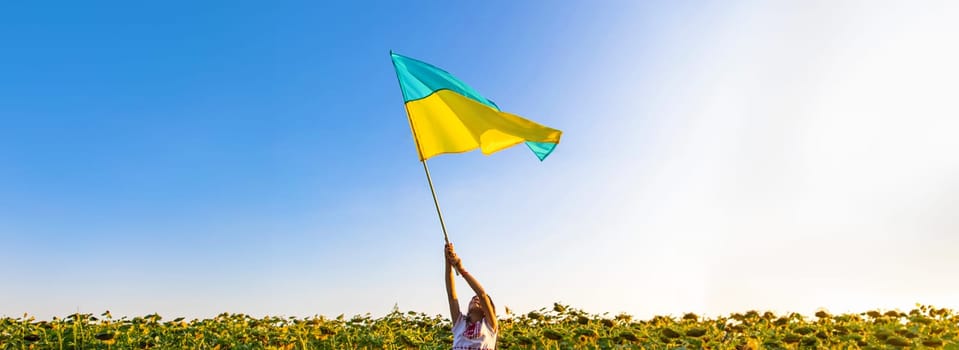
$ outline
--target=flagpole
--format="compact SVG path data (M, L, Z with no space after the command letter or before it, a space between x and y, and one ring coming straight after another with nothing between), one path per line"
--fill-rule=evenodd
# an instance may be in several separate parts
M408 107L404 100L404 106L417 150L418 154L421 159L429 186L434 203L438 216L444 236L445 244L450 244L446 228L432 181L426 160L423 156L416 133L411 116L410 116ZM402 85L400 82L399 74L396 70L396 65L392 57L392 50L390 50L391 62L393 63L394 69L397 75L397 80L402 92Z
M438 202L438 201L431 178L427 163L425 159L422 162L434 202L444 236L444 240L448 245L449 243L448 235Z
M441 227L443 232L445 243L450 244L445 224L438 201L438 200L427 164L426 158L421 160L434 203ZM416 136L416 132L406 104L404 103L411 129L413 134L414 142L416 144L417 150L422 159L422 153L420 149L418 140Z
M424 169L431 193L438 216L444 236L445 244L450 245L447 232L438 201L427 164L426 159L421 159ZM420 157L422 158L422 153L420 149L418 140L416 136L415 128L413 128L412 120L409 114L408 108L404 102L404 107L405 107L415 143ZM455 275L460 275L458 270L454 269Z

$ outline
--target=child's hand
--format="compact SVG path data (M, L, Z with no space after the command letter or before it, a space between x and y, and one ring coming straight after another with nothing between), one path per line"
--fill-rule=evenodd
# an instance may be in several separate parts
M447 263L458 270L462 269L462 263L460 258L456 254L451 243L447 243L445 247L445 251L446 259Z

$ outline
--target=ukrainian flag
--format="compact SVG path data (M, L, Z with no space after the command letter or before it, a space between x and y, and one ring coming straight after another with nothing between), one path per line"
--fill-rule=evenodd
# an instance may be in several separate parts
M542 162L559 142L562 132L500 110L498 106L447 72L428 63L390 52L400 85L413 135L421 162L438 154L467 152L480 147L485 156L524 142Z

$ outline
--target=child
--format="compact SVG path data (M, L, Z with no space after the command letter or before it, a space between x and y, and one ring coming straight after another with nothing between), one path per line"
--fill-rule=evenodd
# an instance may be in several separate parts
M479 282L463 268L461 260L454 251L452 244L447 243L445 247L446 262L445 277L451 317L453 324L453 350L494 350L497 336L498 328L494 305L491 299L485 292ZM454 267L466 281L475 293L468 306L468 311L465 315L461 313L455 289L453 271Z

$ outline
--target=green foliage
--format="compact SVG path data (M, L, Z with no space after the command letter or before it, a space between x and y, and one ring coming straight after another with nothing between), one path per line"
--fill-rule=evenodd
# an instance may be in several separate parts
M714 349L718 350L763 349L959 349L959 317L951 310L919 305L909 312L871 310L860 314L833 315L820 310L813 318L806 319L797 314L783 315L750 311L712 319L689 313L681 317L657 316L647 320L636 320L630 315L620 314L613 317L592 314L557 303L550 307L519 315L511 315L501 320L498 349L558 349ZM254 318L246 315L225 313L210 319L188 321L182 318L165 321L157 314L115 320L108 311L97 317L91 314L75 314L47 321L38 321L28 316L0 319L0 349L207 349L211 350L376 349L450 349L452 342L450 321L444 317L396 310L376 319L369 315L329 318L318 316L308 318L280 317Z

